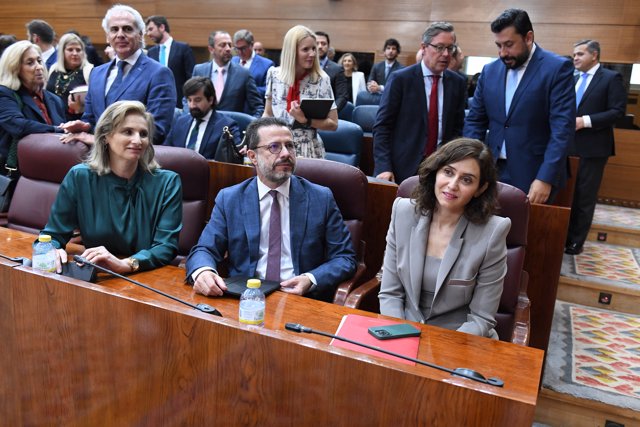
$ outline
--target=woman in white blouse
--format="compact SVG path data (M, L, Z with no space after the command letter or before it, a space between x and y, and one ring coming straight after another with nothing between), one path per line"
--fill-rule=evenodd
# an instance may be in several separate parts
M351 53L344 53L338 63L343 67L345 75L347 79L349 89L349 97L351 97L347 100L355 105L359 91L367 91L366 86L364 73L358 71L358 65L355 56Z

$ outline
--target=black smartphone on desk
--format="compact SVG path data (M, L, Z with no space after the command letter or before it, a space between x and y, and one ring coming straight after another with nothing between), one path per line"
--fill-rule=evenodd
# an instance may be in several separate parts
M413 337L417 337L421 335L421 331L415 327L409 324L393 324L395 325L377 326L369 327L368 332L376 338L381 340L385 340L398 338Z

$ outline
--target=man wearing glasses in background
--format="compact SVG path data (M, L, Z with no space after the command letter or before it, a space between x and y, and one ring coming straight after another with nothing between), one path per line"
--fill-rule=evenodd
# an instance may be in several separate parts
M422 36L421 48L423 55L421 62L394 72L386 84L373 130L375 171L377 178L401 183L405 179L416 174L419 165L424 158L436 150L437 146L461 135L464 122L465 100L467 96L465 79L457 73L447 69L456 48L456 39L453 26L447 22L435 22L429 26Z
M253 49L254 43L254 39L253 35L249 30L241 29L234 34L233 41L237 55L232 58L232 63L239 64L249 71L254 80L263 103L264 105L266 86L266 76L268 71L274 64L272 60L256 54Z
M220 296L226 288L224 281L216 272L227 252L229 277L246 276L280 282L283 291L330 302L333 298L337 284L353 276L356 270L356 260L350 236L330 189L312 183L293 174L296 163L295 148L291 131L285 123L275 118L265 117L252 122L247 128L248 156L256 168L257 176L234 186L223 189L216 198L212 215L197 244L191 251L186 263L187 281L193 284L195 292L209 296Z

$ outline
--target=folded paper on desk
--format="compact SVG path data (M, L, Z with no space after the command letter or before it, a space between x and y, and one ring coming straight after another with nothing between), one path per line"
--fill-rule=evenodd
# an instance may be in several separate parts
M368 328L374 326L379 326L397 324L403 323L352 314L343 316L342 320L335 335L377 347L413 358L417 358L420 338L416 337L401 338L382 341L375 338L368 333ZM387 359L410 365L415 365L415 363L353 344L333 339L330 344L334 346L373 355Z

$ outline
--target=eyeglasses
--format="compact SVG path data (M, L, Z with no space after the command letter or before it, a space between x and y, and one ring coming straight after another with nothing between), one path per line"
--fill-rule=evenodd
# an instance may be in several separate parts
M295 146L293 142L287 142L289 143L282 144L274 143L260 146L256 146L255 149L262 148L266 148L270 153L275 154L280 154L281 151L284 146L290 154L291 153L295 155Z
M239 52L243 52L247 49L251 47L247 45L248 46L244 46L238 47L239 46L234 47L234 51L235 50Z
M434 45L430 43L426 43L435 49L438 54L442 54L446 49L449 54L453 54L457 49L457 45L444 46L442 45Z

